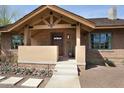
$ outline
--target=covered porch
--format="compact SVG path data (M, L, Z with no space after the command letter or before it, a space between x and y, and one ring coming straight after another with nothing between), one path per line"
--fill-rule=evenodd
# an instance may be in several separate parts
M26 46L28 46L30 49L31 50L30 53L35 53L35 49L37 45L39 49L43 48L40 54L40 55L44 56L48 56L46 60L40 60L43 61L60 61L72 59L76 59L78 63L85 63L85 42L83 46L83 44L81 44L81 33L85 33L87 32L83 29L81 27L80 23L76 22L72 24L71 21L74 21L69 19L68 20L63 16L57 17L54 12L50 12L47 16L42 17L42 20L36 23L31 26L25 26L24 30L25 31L20 34L23 34L24 37L24 47L20 46L22 47L19 48L21 52L25 47ZM55 57L55 60L50 60L49 51L48 54L44 55L42 55L50 49L55 51L52 50L52 55L55 52L56 56L52 56L53 58ZM44 47L48 47L46 48L44 50ZM23 56L25 54L24 52ZM83 34L82 37L83 39ZM57 46L56 48L54 47ZM36 54L37 56L37 51ZM30 47L31 46L33 47Z

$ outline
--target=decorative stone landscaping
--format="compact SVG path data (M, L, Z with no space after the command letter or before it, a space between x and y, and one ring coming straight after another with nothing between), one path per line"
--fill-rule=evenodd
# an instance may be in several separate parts
M24 76L39 77L47 77L47 76L51 77L53 73L52 69L48 69L47 66L42 66L42 68L37 68L39 69L28 67L19 67L18 65L14 65L13 63L13 65L9 64L5 63L7 64L3 63L5 64L1 64L0 67L0 75L5 75L14 76L12 75L19 76Z

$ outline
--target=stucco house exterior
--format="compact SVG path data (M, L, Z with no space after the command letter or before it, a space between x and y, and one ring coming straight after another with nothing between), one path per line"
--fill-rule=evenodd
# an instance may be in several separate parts
M18 55L18 62L21 63L36 63L45 62L49 63L52 62L56 62L60 60L65 60L72 59L72 58L76 60L78 64L83 65L87 64L86 63L86 62L95 61L100 62L105 60L106 59L110 60L114 62L120 62L124 60L124 19L120 19L112 17L110 18L95 18L87 19L83 17L70 12L61 8L57 6L51 5L45 5L39 7L19 20L12 24L2 27L0 27L0 32L2 32L1 37L1 49L7 53L7 51L17 51Z

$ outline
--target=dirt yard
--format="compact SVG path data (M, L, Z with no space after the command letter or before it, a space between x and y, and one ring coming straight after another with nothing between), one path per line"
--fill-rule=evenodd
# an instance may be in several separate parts
M81 87L84 88L123 88L124 86L124 65L120 64L122 65L117 65L117 67L99 66L95 66L84 71L83 69L81 72L81 76L79 77L80 79Z

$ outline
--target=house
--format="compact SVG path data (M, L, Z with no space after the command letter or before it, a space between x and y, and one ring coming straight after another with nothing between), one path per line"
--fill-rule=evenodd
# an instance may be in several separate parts
M116 18L116 12L115 8L111 9L109 14L110 14L109 18L95 18L87 19L83 17L70 12L61 8L57 6L51 5L45 5L39 7L19 20L12 24L2 27L0 27L0 32L2 32L1 39L1 49L7 53L7 51L14 51L14 50L18 52L18 62L21 63L40 63L45 62L49 63L52 62L56 62L60 60L67 60L71 58L76 59L77 63L81 65L85 65L87 61L88 62L96 62L94 61L101 62L106 60L106 59L110 60L114 62L120 62L124 60L124 42L123 44L124 38L124 19L120 19Z

